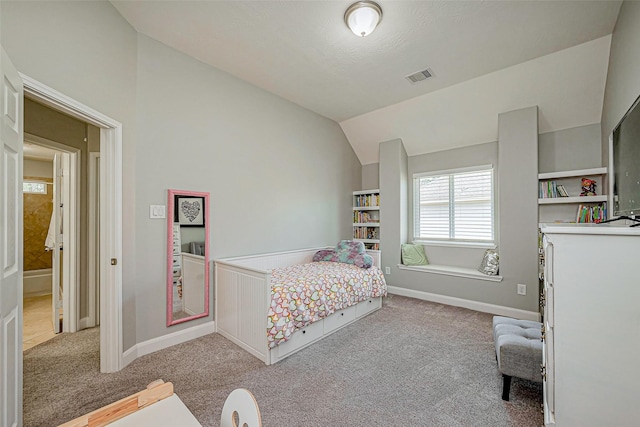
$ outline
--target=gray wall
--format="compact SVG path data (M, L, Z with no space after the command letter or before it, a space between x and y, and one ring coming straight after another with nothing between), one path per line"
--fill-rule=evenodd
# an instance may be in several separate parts
M24 159L23 164L23 175L26 176L49 178L53 178L53 161L47 160Z
M137 343L195 325L191 323L165 328L165 279L166 221L148 219L149 204L166 204L167 188L211 192L210 220L211 258L333 244L351 235L351 191L361 188L361 166L337 124L190 58L143 36L139 36L108 2L3 2L1 29L2 44L19 71L123 123L123 346L125 350Z
M537 107L526 109L501 115L501 143L507 147L500 151L498 142L488 143L416 156L407 157L401 140L380 143L381 238L382 267L390 267L391 274L385 276L389 285L407 289L530 311L537 311L537 138ZM496 181L497 239L501 254L501 274L504 278L502 282L495 282L397 269L400 260L400 243L411 241L413 232L412 191L412 175L416 173L476 166L485 164L494 164ZM435 246L427 246L425 250L430 263L471 268L478 268L485 249ZM527 296L521 296L516 293L517 283L527 284ZM497 166L501 159L500 165L506 164L506 172ZM398 194L394 191L404 192L404 199ZM521 207L527 211L523 213Z
M497 181L497 142L483 144L409 157L408 166L409 189L408 193L409 205L409 223L407 241L412 242L414 231L413 198L412 181L414 173L432 172L491 164L496 168L494 177ZM427 246L425 252L430 263L462 267L477 268L480 264L485 249L477 248L446 247L440 246ZM469 281L474 279L461 279L456 279L463 293L456 295L458 298L465 294L463 290L468 287ZM477 295L471 296L474 292L469 293L469 299L476 299ZM497 234L500 227L496 227Z
M606 166L606 162L602 158L601 124L597 123L590 125L577 127L559 131L545 133L539 135L538 150L538 169L539 173L553 172L567 170L574 170Z
M607 166L606 162L602 157L601 127L599 123L588 125L539 135L538 152L538 167L540 173L591 168ZM539 206L539 223L576 221L577 204L544 204ZM579 194L580 178L576 177L562 181L569 191ZM594 177L597 182L596 194L603 194L608 191L608 180L604 177Z
M375 189L379 188L379 163L373 163L373 164L362 165L362 190L366 190Z
M135 279L136 261L135 256L136 240L134 175L136 166L135 149L136 32L119 14L111 4L105 1L91 2L3 2L1 21L2 45L16 67L19 71L116 120L123 124L123 287L123 349L127 349L136 343Z
M210 192L210 258L216 258L330 245L351 235L351 191L361 187L360 164L338 125L331 121L195 60L143 35L138 36L137 132L136 157L137 262L138 266L136 285L137 337L139 342L198 323L192 322L165 329L165 272L157 266L165 264L166 221L148 218L148 204L166 204L167 188Z
M500 114L498 118L498 155L500 163L498 178L499 191L500 257L500 270L503 280L500 284L503 289L506 305L532 311L537 311L538 301L538 204L537 200L538 182L537 176L538 162L538 107L531 107ZM516 284L527 284L527 296L516 295Z
M640 94L640 2L627 0L622 4L612 37L607 78L605 90L602 119L603 160L608 163L608 138L614 128Z
M407 205L406 214L402 217L394 216L381 218L381 236L390 232L389 228L400 231L400 223L406 220L407 226L400 238L400 242L382 242L383 266L391 266L391 275L386 276L388 285L429 293L513 307L500 283L397 269L397 265L400 261L400 243L411 241L413 233L413 214L411 206L413 202L412 179L414 173L444 170L488 164L497 165L497 142L479 145L408 157L407 162L406 187ZM484 249L434 246L426 246L425 250L430 263L471 268L479 266ZM394 166L396 159L391 156L383 156L383 144L380 148L380 180L381 192L387 188L386 180L399 178L393 176L389 178L386 172L390 169L401 169L396 167L390 168L388 163L389 157L394 161L390 166ZM387 194L381 208L381 214L387 210L386 201L390 198Z
M380 161L380 239L381 261L383 269L390 268L391 275L386 274L387 284L396 286L394 280L397 276L398 269L396 265L400 263L400 244L406 242L407 225L408 221L407 179L408 173L407 162L408 157L401 139L381 143L379 147Z
M408 231L402 241L411 241L413 234L413 194L411 184L413 174L488 164L494 165L496 176L497 239L501 255L501 274L505 279L498 283L402 270L395 267L399 260L399 244L383 242L383 265L392 267L392 274L386 277L390 285L419 291L533 311L537 311L537 215L538 209L536 197L538 167L542 172L596 167L601 166L600 123L539 135L536 143L537 122L536 107L501 115L501 141L408 157L407 181ZM430 263L470 268L478 267L485 249L452 247L426 246L425 250ZM396 188L397 149L389 150L385 142L381 147L381 189ZM382 236L398 228L405 219L398 214L384 216L381 229ZM517 283L527 284L527 296L516 295ZM571 212L561 212L565 216L575 214L575 205L561 205ZM386 184L387 179L394 181L393 187ZM555 205L545 206L545 210L554 209ZM383 213L388 206L383 202ZM384 255L391 250L390 257Z

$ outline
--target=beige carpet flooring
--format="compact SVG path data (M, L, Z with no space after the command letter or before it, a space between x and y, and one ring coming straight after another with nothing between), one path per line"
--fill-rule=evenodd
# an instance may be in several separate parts
M501 400L502 380L496 366L491 328L492 315L398 296L385 297L382 309L274 365L267 366L219 335L213 334L139 358L119 373L99 374L98 330L93 329L74 334L63 334L24 353L24 426L54 426L138 391L157 378L174 383L176 393L204 426L218 426L222 407L227 395L235 388L244 387L254 392L261 410L264 426L492 426L539 426L544 423L541 411L542 385L513 378L510 403Z

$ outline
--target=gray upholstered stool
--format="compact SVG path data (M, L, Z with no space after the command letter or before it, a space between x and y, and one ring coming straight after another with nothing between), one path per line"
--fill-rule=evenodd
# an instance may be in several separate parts
M493 316L493 332L498 368L503 375L503 390L502 399L508 402L511 380L513 376L537 382L542 382L541 370L542 358L541 323L533 321L521 320L498 316Z

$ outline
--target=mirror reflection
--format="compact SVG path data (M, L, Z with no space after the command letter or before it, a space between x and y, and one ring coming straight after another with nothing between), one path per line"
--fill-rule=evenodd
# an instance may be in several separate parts
M175 190L168 190L168 258L167 303L167 326L206 316L209 314L209 306L208 227L208 208L209 193Z

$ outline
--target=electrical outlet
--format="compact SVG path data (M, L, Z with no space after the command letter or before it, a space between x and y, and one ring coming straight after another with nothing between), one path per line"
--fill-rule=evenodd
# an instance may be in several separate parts
M385 274L391 274L391 272L390 267L385 267Z
M517 287L517 294L522 295L526 295L526 284L518 284Z

